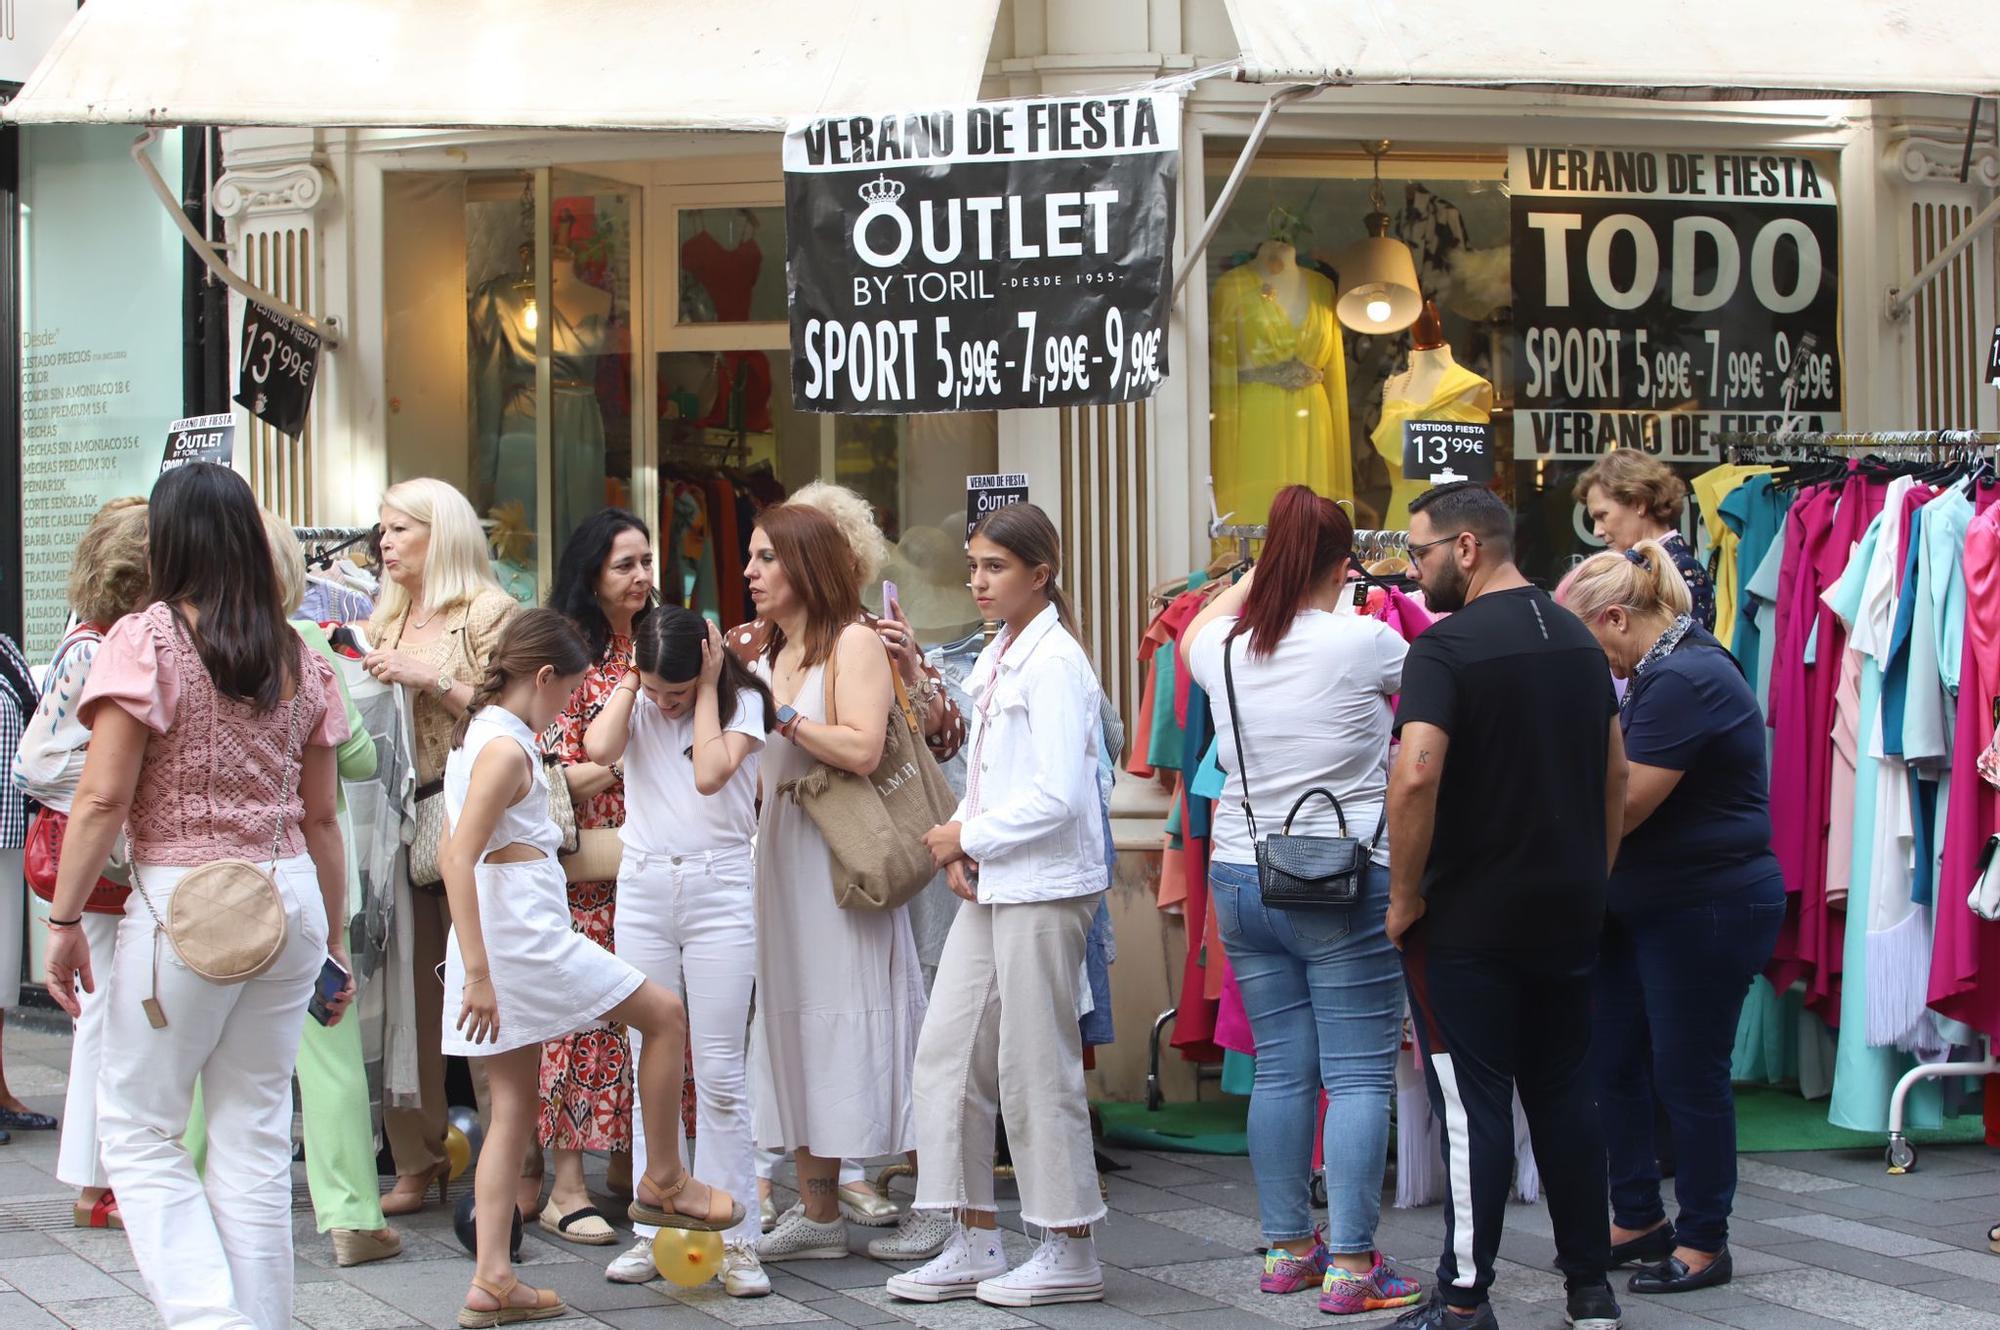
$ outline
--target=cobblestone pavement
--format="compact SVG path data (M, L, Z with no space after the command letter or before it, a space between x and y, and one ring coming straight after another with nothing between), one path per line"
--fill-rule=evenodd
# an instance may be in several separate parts
M609 1284L601 1269L622 1247L575 1247L528 1227L523 1278L558 1290L577 1315L559 1324L641 1330L711 1330L803 1324L948 1330L1267 1330L1328 1325L1311 1296L1267 1297L1255 1289L1255 1195L1247 1159L1114 1150L1126 1169L1110 1177L1111 1217L1098 1234L1108 1282L1106 1302L1005 1312L968 1301L929 1306L892 1302L881 1285L891 1268L863 1257L772 1266L773 1297L732 1301L713 1285L696 1290ZM1986 1228L2000 1218L2000 1152L1960 1147L1926 1149L1913 1176L1888 1178L1876 1150L1745 1156L1733 1230L1737 1277L1728 1287L1667 1299L1622 1298L1626 1325L1641 1330L1832 1330L2000 1330L2000 1256L1987 1251ZM54 1179L54 1134L18 1132L0 1151L0 1330L124 1330L158 1325L122 1235L70 1228L70 1192ZM345 1271L334 1266L329 1242L314 1231L301 1170L296 1168L297 1325L312 1330L452 1327L471 1269L441 1207L398 1222L407 1246L402 1258ZM1502 1326L1555 1329L1563 1324L1562 1292L1543 1206L1509 1208L1495 1303ZM68 1040L47 1015L12 1013L5 1039L7 1080L34 1107L59 1112ZM1437 1207L1399 1212L1385 1207L1379 1241L1428 1284L1443 1226ZM1030 1240L1014 1231L1009 1251L1024 1255ZM1395 1315L1350 1318L1357 1325L1380 1326ZM869 1231L854 1229L857 1254Z

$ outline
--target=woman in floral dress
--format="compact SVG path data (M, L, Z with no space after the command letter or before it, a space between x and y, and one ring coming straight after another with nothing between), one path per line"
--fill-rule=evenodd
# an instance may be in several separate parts
M544 736L544 749L564 765L580 830L616 830L625 817L625 790L619 769L589 762L583 740L586 727L633 664L632 629L654 603L654 572L649 529L636 517L621 509L606 509L591 517L572 535L561 555L549 604L575 621L593 648L595 661L558 721ZM632 1071L629 1045L624 1029L610 1026L582 1030L545 1044L541 1063L539 1143L549 1153L554 1177L549 1200L540 1213L540 1227L568 1241L602 1246L616 1240L617 1233L590 1201L583 1178L583 1150L629 1155L632 1142ZM615 880L570 882L568 894L574 928L608 950L614 949Z

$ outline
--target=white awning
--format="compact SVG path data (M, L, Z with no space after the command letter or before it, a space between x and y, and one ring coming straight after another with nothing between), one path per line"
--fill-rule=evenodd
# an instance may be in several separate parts
M2000 92L2000 5L1993 0L1656 0L1648 5L1587 0L1415 4L1398 0L1226 0L1249 81L1523 88L1642 97L1721 98L1931 93L1990 96Z
M560 0L88 0L4 114L20 124L54 122L343 127L599 129L781 129L789 116L956 104L975 100L1000 0Z

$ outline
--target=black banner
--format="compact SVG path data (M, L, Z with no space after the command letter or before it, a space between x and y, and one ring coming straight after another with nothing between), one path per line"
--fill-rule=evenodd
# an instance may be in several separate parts
M1671 462L1703 463L1717 460L1717 433L1840 427L1838 210L1830 167L1800 155L1577 148L1516 148L1511 155L1515 451L1517 459L1593 457L1615 446L1637 447Z
M793 401L801 411L894 414L1127 402L1152 395L1167 372L1166 345L1180 133L1180 100L1173 94L1123 94L982 103L940 110L794 121L784 141Z
M318 368L322 340L315 332L252 301L246 305L241 333L238 370L239 386L234 400L281 432L297 438L305 426Z
M2000 326L1995 327L1985 372L1985 380L1995 388L2000 388Z
M979 521L989 513L1003 507L1027 502L1029 497L1029 482L1027 474L1017 473L967 476L967 544Z

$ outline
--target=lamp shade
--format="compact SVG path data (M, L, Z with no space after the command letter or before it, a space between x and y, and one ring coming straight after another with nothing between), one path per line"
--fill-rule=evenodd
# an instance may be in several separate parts
M1357 333L1388 334L1401 331L1414 323L1424 308L1411 250L1405 242L1386 235L1389 217L1377 211L1366 219L1370 235L1354 243L1338 257L1337 264L1342 281L1335 311L1341 323Z

